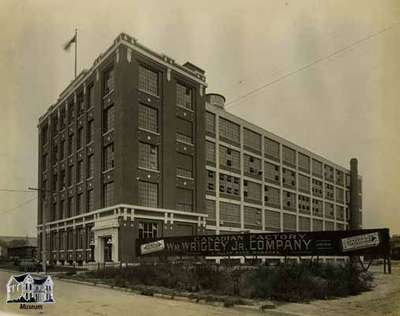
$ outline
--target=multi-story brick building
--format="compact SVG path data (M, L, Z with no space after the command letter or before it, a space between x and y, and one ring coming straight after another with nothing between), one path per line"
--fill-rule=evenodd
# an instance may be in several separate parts
M206 95L206 78L203 70L188 62L181 66L168 56L155 53L125 34L120 34L107 51L98 57L90 69L82 72L61 94L58 99L39 120L39 186L41 194L38 204L38 235L41 240L44 220L46 228L46 249L51 262L130 261L134 260L135 240L139 238L227 232L249 230L266 231L346 229L348 220L349 182L349 171L239 118L223 110L224 97L214 94Z
M224 110L225 97L217 94L208 94L206 105L206 155L207 185L206 189L207 231L220 233L235 232L246 230L267 231L301 231L341 230L348 229L349 221L350 181L350 171L328 160L248 122Z

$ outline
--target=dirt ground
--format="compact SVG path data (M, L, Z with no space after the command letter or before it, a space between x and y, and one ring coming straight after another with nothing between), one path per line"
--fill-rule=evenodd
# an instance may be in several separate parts
M376 286L373 290L356 296L331 300L315 301L308 304L297 304L293 303L279 304L278 308L272 311L262 312L219 307L201 304L136 295L99 287L81 285L55 280L55 304L44 306L43 311L32 311L20 310L18 304L5 304L6 298L6 284L11 272L0 271L0 315L33 314L56 315L133 315L148 316L152 315L163 316L194 316L201 315L214 316L265 315L287 315L330 316L345 315L353 316L358 315L362 316L381 315L400 316L400 263L394 263L391 275L384 275L382 266L371 268L374 273Z
M356 296L330 300L316 301L306 304L284 304L278 308L288 312L297 313L301 315L316 316L324 315L325 316L335 316L339 315L354 316L364 316L381 315L400 316L400 262L393 262L392 267L392 274L383 274L383 266L374 266L369 269L374 273L375 283L374 289Z
M55 279L54 295L56 302L50 305L45 305L43 311L27 311L19 309L19 304L5 304L6 298L6 284L11 274L10 272L0 271L0 315L30 314L39 315L37 314L63 316L71 315L75 316L86 315L94 315L98 316L105 315L160 316L198 316L202 315L213 316L226 316L230 315L235 316L243 315L243 311L225 308L187 302L150 297L117 291L100 287L82 285L65 282ZM258 312L245 314L248 315L262 315Z

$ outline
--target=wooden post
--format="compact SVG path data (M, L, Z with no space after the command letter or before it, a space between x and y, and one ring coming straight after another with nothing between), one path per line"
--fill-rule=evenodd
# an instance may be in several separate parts
M388 256L388 273L391 274L391 258L392 257Z
M386 274L386 255L384 258L384 274Z

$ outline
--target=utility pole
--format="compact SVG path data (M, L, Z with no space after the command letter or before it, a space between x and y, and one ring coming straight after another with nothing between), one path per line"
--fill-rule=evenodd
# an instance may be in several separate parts
M43 202L42 204L42 252L42 269L44 274L46 274L47 270L46 261L47 263L46 252L46 207L43 207ZM40 198L42 198L42 194L45 192L51 192L52 194L52 191L44 189L31 187L28 187L28 190L37 191L41 194Z

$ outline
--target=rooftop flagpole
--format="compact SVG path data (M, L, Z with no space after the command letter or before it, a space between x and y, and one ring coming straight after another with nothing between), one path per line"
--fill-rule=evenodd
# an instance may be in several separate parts
M75 46L74 44L75 48L75 65L74 78L78 77L77 76L77 49L78 41L77 28L75 28Z
M77 75L77 36L78 36L77 32L78 32L76 27L74 35L69 41L65 43L63 47L65 51L69 51L72 44L74 44L74 52L75 50L74 58L75 56L74 65L74 79L76 79Z

